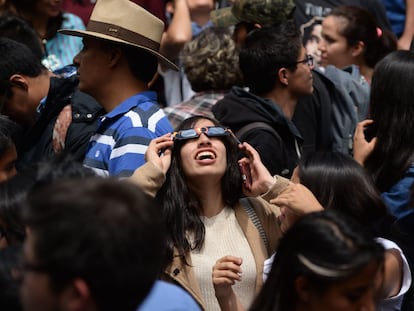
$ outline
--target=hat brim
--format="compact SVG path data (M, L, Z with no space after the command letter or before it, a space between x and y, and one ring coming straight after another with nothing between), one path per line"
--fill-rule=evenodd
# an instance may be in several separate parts
M210 16L210 18L213 24L218 27L228 27L234 25L235 25L241 22L233 13L232 11L232 7L227 7L219 9L218 9L211 11Z
M110 41L127 45L143 49L156 56L160 63L164 66L173 70L178 71L177 65L172 62L158 52L147 47L137 44L124 40L111 36L103 34L96 32L79 30L65 29L61 29L57 31L65 35L69 35L79 37L89 37L101 39Z

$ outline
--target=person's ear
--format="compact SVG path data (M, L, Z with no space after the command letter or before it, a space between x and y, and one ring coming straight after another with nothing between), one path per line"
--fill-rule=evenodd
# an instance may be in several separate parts
M308 303L310 299L311 295L311 291L308 280L304 277L302 276L298 276L295 281L295 288L299 301L303 303Z
M278 73L278 77L281 84L285 86L288 86L288 76L289 74L287 69L283 67L279 69Z
M353 46L351 50L351 53L353 57L358 57L363 54L365 47L365 43L361 41L357 41L359 42Z
M109 67L113 68L115 66L118 64L121 58L123 53L121 48L113 48L108 52L109 58Z
M27 92L29 88L29 83L28 79L24 76L19 74L13 74L9 79L9 81L11 88L18 88L19 90L23 90Z
M60 302L63 310L74 311L91 310L95 304L91 295L89 287L86 281L80 278L76 278L64 289L62 291L60 297Z

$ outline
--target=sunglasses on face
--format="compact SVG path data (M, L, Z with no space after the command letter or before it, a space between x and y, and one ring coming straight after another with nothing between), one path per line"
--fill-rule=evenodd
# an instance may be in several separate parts
M230 129L221 127L219 126L207 126L209 127L205 127L186 129L177 132L173 132L172 135L173 140L187 140L192 139L199 138L202 133L209 137L219 137L228 136L230 135L235 138L238 143L240 143L236 137L234 135Z

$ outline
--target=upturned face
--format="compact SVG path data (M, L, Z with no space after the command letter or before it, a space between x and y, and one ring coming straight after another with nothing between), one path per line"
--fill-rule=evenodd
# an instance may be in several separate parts
M195 183L199 183L201 178L208 177L213 178L219 183L225 172L227 164L226 152L226 148L220 137L209 137L202 132L198 138L191 139L183 145L180 152L183 171L186 178L189 182L194 181ZM198 128L212 126L216 126L209 120L201 119L195 124L194 128Z

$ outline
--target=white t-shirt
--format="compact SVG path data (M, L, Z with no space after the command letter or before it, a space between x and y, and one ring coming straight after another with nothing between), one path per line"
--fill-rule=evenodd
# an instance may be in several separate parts
M164 84L164 93L167 106L173 106L181 103L191 98L195 93L192 89L190 83L187 78L184 72L182 67L180 67L179 71L176 71L168 69L164 71L159 67L158 71L163 78Z

